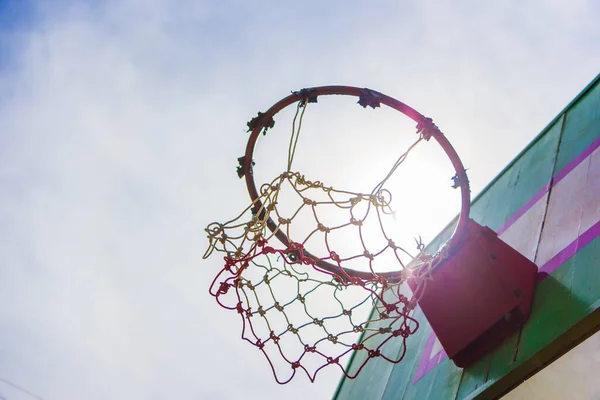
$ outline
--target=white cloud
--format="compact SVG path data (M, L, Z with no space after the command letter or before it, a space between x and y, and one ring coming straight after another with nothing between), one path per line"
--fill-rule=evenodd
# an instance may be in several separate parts
M275 384L262 357L239 340L237 316L220 311L205 291L218 267L215 261L201 262L205 241L202 230L209 221L228 218L245 204L248 195L235 175L235 159L244 152L244 122L291 90L318 84L349 84L372 87L407 101L439 121L471 169L475 188L480 188L597 73L600 59L594 50L600 32L590 21L594 3L582 2L565 13L554 5L532 9L496 5L488 10L469 1L463 8L423 1L418 7L389 2L373 5L356 2L307 3L173 2L155 0L114 2L101 5L43 4L35 24L14 35L10 63L19 66L2 71L0 86L4 94L0 104L0 178L1 186L0 303L11 306L0 308L0 376L11 378L48 399L163 398L329 398L339 374L325 375L313 386L301 377L285 388Z

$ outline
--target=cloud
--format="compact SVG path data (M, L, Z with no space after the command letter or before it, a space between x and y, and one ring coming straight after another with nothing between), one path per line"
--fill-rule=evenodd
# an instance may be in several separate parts
M248 197L235 174L235 159L244 153L244 122L292 90L311 85L343 83L370 87L400 97L440 122L474 172L475 187L481 188L597 72L600 60L592 50L599 33L589 13L597 6L587 1L564 10L553 3L538 9L498 5L487 9L467 1L462 8L427 1L414 5L386 1L377 6L357 2L297 3L244 2L153 1L36 4L34 24L27 24L11 34L7 65L0 76L0 184L0 237L0 302L11 305L0 310L1 348L0 373L48 399L163 398L323 398L333 393L339 374L333 371L313 385L301 379L286 387L276 386L262 357L240 341L237 316L220 311L205 291L219 265L200 261L205 245L203 227L244 207ZM572 25L573 15L582 23Z

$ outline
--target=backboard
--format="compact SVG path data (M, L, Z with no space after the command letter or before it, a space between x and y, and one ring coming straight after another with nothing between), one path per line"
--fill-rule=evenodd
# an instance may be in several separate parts
M494 351L467 369L458 368L448 358L420 310L416 310L416 317L422 325L418 332L410 338L409 349L402 363L394 365L378 359L371 360L356 380L342 379L335 394L336 399L452 399L499 398L600 329L600 74L489 184L472 203L471 216L474 220L495 230L503 240L535 263L540 268L531 317L521 330L508 338ZM430 244L431 250L444 243L452 233L454 221ZM350 368L362 362L360 353L356 352L350 361Z

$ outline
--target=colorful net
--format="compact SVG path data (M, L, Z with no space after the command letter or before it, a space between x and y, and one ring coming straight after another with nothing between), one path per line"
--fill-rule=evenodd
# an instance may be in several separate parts
M393 363L399 363L406 353L406 339L417 331L419 323L411 316L432 269L444 258L443 252L432 256L424 255L422 244L418 244L416 255L399 246L388 233L384 219L391 211L391 193L384 188L384 184L416 144L428 133L418 128L419 138L396 162L386 177L368 194L334 189L321 182L308 180L301 173L292 171L292 162L307 101L300 101L294 119L288 159L288 169L270 182L261 186L258 197L237 217L225 223L214 222L207 227L209 246L205 258L216 252L223 254L224 265L212 283L210 292L221 306L239 314L242 321L242 338L265 354L278 383L288 383L298 371L304 371L312 382L321 369L335 364L348 378L355 378L370 359L381 358ZM364 362L354 364L352 371L346 370L346 356L355 351ZM350 237L355 238L357 245L350 248L339 244ZM406 283L410 280L413 291L408 290ZM377 272L392 269L393 273ZM378 241L368 240L377 235Z

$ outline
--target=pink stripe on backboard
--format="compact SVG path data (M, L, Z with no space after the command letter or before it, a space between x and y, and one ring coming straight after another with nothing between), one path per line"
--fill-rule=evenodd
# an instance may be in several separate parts
M436 337L432 330L429 336L425 345L421 359L414 378L413 383L415 383L434 367L429 365L430 357Z
M435 355L431 358L430 359L428 363L429 370L433 369L433 368L444 360L448 357L446 352L442 349Z
M554 176L553 182L553 186L565 177L569 173L588 157L590 156L593 151L600 147L600 136L594 142L583 151L570 162L560 171Z
M530 209L542 198L546 195L550 188L550 183L544 185L542 189L538 192L522 207L513 214L497 232L498 235L501 235L503 233L522 216Z
M538 202L553 187L564 178L595 151L600 147L600 136L589 146L564 167L562 170L555 174L550 184L547 184L530 199L527 203L511 216L497 232L499 236L504 232ZM600 220L590 228L581 234L573 241L551 259L539 268L538 281L542 280L573 256L594 239L600 236ZM446 353L443 349L436 355L431 354L436 338L435 333L431 332L427 340L413 383L415 383L440 363L448 357Z
M538 275L540 280L541 280L560 266L573 256L594 239L600 235L600 221L599 221L582 234L576 239L568 245L555 256L543 265L539 270L542 274Z
M600 147L600 136L584 150L555 175L551 181L551 185L549 184L544 185L542 189L535 194L527 203L511 216L497 232L498 236L503 233L523 215L548 192L551 186L553 187L574 169L592 154L596 149Z

